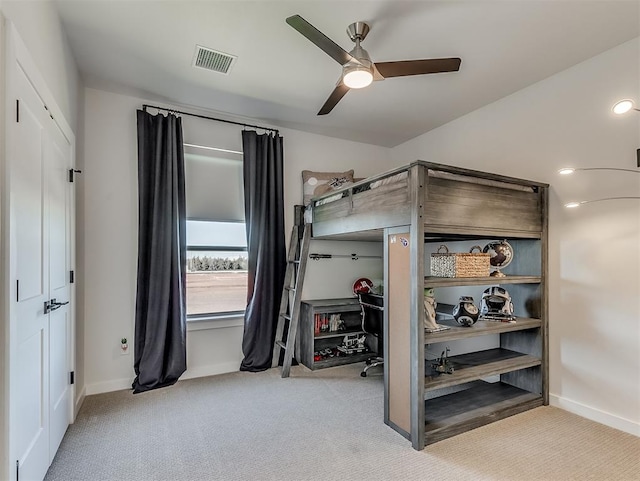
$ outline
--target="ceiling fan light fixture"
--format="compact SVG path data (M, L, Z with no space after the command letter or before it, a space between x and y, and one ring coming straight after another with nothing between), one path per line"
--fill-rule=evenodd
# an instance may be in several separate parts
M632 100L628 99L624 99L619 101L613 105L612 110L615 114L621 115L627 112L633 108L634 104Z
M373 80L373 76L372 69L362 65L352 65L344 68L343 77L343 83L348 87L352 89L360 89L369 86Z

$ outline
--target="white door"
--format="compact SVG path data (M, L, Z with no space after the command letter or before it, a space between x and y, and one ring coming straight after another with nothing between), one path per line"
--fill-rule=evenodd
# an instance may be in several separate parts
M71 421L73 392L70 385L72 324L70 273L73 223L71 187L68 177L72 162L72 146L51 116L26 74L18 64L14 84L19 107L16 119L9 130L10 222L10 258L13 262L15 275L15 315L11 321L10 390L10 439L12 460L18 464L15 476L21 480L42 480Z
M71 348L69 344L71 336L70 280L71 212L71 184L68 179L71 155L71 146L56 124L49 132L51 141L47 150L48 214L49 228L49 296L52 304L49 316L49 378L50 460L51 462L71 420L70 404L72 391L69 377L71 362L70 356Z
M11 257L15 264L16 314L11 326L11 348L10 395L11 401L10 422L12 454L19 463L20 480L41 480L47 472L49 462L49 315L45 313L45 302L49 301L49 291L48 212L45 152L48 144L47 123L51 120L44 109L42 102L23 71L18 65L15 84L19 103L19 117L9 132L11 149L9 153L10 171L10 206Z

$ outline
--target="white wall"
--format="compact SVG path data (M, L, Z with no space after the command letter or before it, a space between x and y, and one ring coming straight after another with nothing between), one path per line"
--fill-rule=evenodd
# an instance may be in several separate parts
M81 203L85 212L79 216L79 228L85 236L78 251L83 253L84 272L79 273L84 293L83 308L86 321L84 335L86 372L85 379L88 394L130 387L133 376L133 352L121 356L119 345L121 336L133 340L137 258L137 163L136 110L149 101L92 89L85 89L84 191ZM285 215L290 227L293 217L293 205L301 202L302 192L301 170L306 169L327 171L355 169L358 176L367 176L385 169L388 161L388 149L335 139L287 129L281 131L285 141ZM218 322L190 323L187 337L188 367L185 378L238 370L242 357L241 348L242 330L241 321L231 319ZM308 298L349 296L353 280L362 275L379 279L382 275L382 261L336 260L311 262L308 272L305 293ZM184 142L241 150L241 128L220 123L183 117ZM382 254L379 243L341 243L313 242L312 251L336 252L336 243L345 251L361 254Z
M562 205L568 201L617 196L640 196L640 174L578 172L569 178L560 178L556 173L562 166L636 168L636 150L640 145L640 114L634 111L621 118L611 113L611 107L618 99L629 98L640 104L640 39L635 39L399 146L392 150L393 161L399 165L418 159L471 168L550 183L549 289L550 311L550 402L573 412L640 436L640 224L640 202L632 200L587 204L576 210L567 210Z
M46 82L65 118L75 133L78 125L78 93L82 83L78 71L76 64L58 15L54 2L50 0L3 0L0 5L3 14L6 18L14 23L39 70Z

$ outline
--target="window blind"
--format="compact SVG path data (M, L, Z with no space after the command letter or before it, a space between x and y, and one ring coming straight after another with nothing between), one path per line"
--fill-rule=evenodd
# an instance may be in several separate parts
M185 149L186 210L188 219L197 220L235 222L244 221L243 177L242 160L238 155L229 155L229 158L224 158L225 154L212 151L211 155L204 155L189 152Z

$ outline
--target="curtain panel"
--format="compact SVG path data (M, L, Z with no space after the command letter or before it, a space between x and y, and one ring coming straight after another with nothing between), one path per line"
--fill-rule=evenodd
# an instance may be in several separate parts
M135 321L134 394L174 384L186 369L186 213L183 139L181 119L172 114L166 115L153 115L141 110L137 110L139 214L137 287Z
M244 157L243 167L245 206L245 213L248 253L248 288L242 348L244 357L239 370L257 372L270 368L286 267L286 258L284 226L283 173L283 139L280 135L267 134L259 135L253 131L242 131L242 138Z

